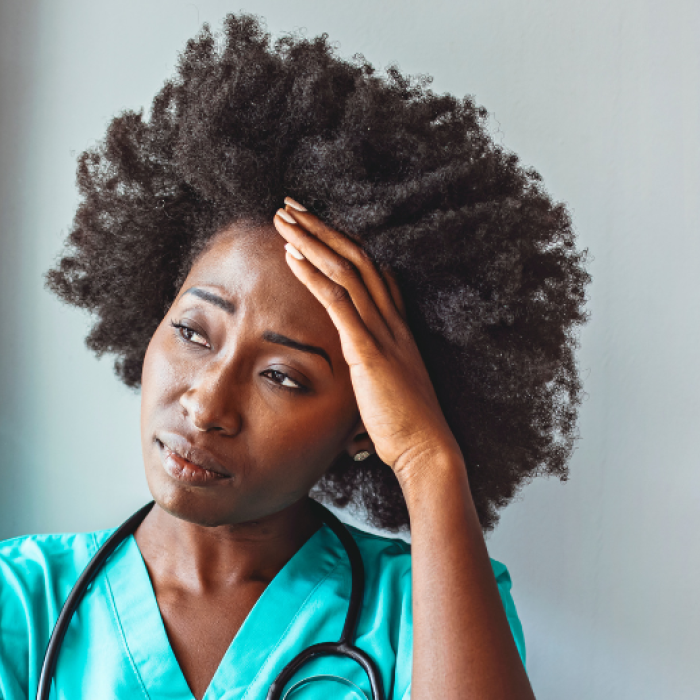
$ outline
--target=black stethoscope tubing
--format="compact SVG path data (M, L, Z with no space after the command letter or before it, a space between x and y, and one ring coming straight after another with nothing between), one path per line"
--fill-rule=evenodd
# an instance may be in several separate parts
M284 688L292 677L304 664L312 659L327 655L351 658L364 669L369 679L373 700L384 700L383 686L374 661L364 652L352 644L355 634L364 595L364 566L358 546L347 529L336 516L316 501L312 501L313 507L322 521L333 531L343 545L351 565L351 595L343 629L339 641L316 644L303 650L285 666L271 685L266 700L278 700ZM36 696L36 700L48 700L59 652L70 622L77 608L90 584L110 556L123 541L133 534L155 504L151 502L132 515L113 533L99 549L79 577L62 608L48 643L42 667Z

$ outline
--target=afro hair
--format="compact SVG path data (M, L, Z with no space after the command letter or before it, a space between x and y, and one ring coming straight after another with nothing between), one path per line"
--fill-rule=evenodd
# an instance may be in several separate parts
M586 252L577 249L568 211L545 192L538 174L489 137L486 112L470 98L432 92L428 77L406 77L394 66L379 74L361 55L342 60L325 35L311 39L291 34L273 41L257 17L228 15L220 35L205 25L180 56L177 72L156 95L149 115L127 110L112 120L101 143L80 155L78 168L79 204L63 256L47 275L47 286L66 302L90 310L96 319L86 343L96 354L114 353L116 374L130 387L139 386L145 349L195 258L213 235L234 222L269 223L286 194L296 198L331 226L355 238L374 261L393 270L406 302L408 320L449 424L465 457L472 492L482 527L488 531L521 485L538 475L565 477L574 442L581 387L575 360L578 327L585 321ZM360 506L372 524L393 530L408 526L408 513L399 484L390 468L374 456L360 463L343 454L330 468L313 492L332 504Z

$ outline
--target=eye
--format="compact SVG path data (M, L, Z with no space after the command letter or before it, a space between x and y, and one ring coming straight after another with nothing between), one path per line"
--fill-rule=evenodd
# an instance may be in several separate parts
M304 386L281 371L269 369L261 373L262 375L267 377L281 388L294 392L307 392L308 388Z
M210 346L206 339L202 334L190 327L178 322L171 321L171 326L176 329L181 337L188 342L207 348L211 347Z

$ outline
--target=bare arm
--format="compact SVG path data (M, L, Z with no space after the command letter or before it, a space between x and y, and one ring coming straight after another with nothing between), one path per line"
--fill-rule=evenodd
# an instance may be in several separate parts
M379 457L394 469L405 496L411 520L413 561L414 646L412 700L526 700L534 697L509 628L471 496L462 454L443 414L426 369L407 324L399 290L390 273L379 271L355 243L307 212L290 207L273 221L279 233L297 250L286 255L291 269L327 310L339 333L344 356L348 364L361 418Z
M402 482L411 520L413 572L414 642L412 700L464 698L526 700L534 697L508 624L468 485L465 467L459 456L445 453L425 457L425 461L414 465Z

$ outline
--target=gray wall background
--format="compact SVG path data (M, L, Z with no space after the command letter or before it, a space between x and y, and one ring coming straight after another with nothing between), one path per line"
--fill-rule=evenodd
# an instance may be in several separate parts
M696 592L700 573L699 364L700 224L700 4L695 0L503 0L475 1L357 0L353 2L242 0L245 9L266 17L272 33L306 26L311 36L326 30L345 56L361 51L378 67L396 60L405 72L433 74L435 90L472 95L491 112L495 137L540 171L554 197L570 205L582 245L592 251L591 322L582 334L580 360L588 394L580 419L581 439L572 462L570 482L540 481L526 487L489 540L491 554L509 566L528 644L529 672L540 700L699 698L700 610ZM110 358L95 360L82 345L90 318L57 302L43 289L42 274L56 258L76 205L75 156L100 138L110 117L123 108L145 106L172 70L177 53L205 20L218 27L225 12L240 8L224 1L139 0L3 0L0 11L0 538L35 532L89 530L113 526L149 497L139 462L139 397L113 379Z

